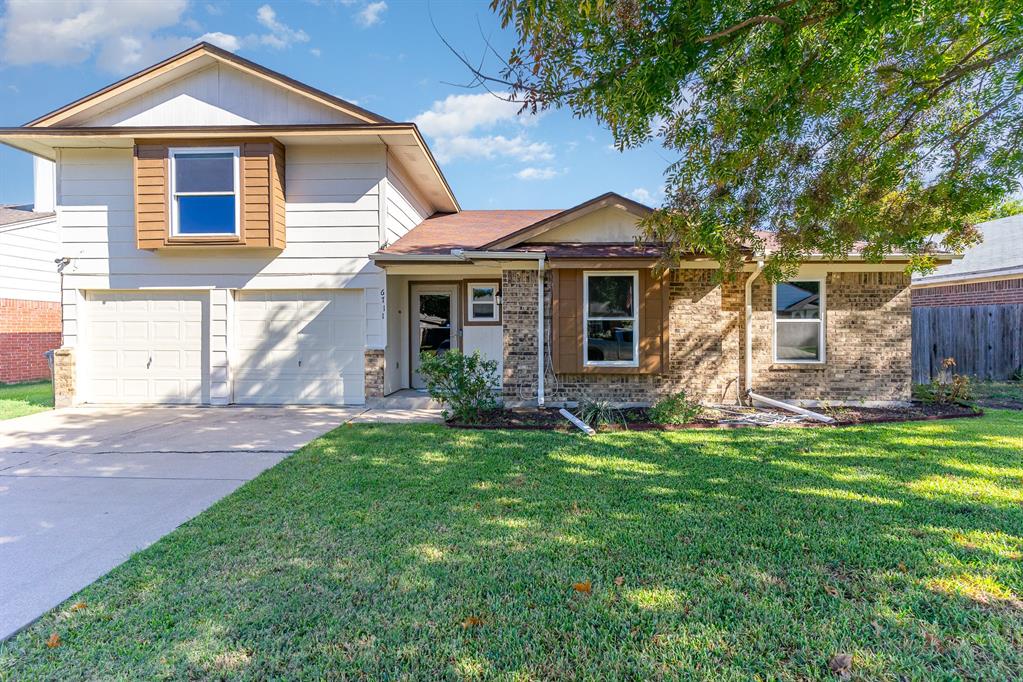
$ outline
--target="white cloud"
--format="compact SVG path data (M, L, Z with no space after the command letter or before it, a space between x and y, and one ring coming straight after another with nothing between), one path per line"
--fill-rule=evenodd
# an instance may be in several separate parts
M300 29L294 29L278 20L276 13L270 5L264 4L257 9L256 17L258 22L271 32L257 37L259 43L277 49L282 49L290 46L295 43L304 43L310 41L307 33Z
M0 61L9 65L48 64L59 65L81 63L95 56L98 67L116 73L125 73L145 67L189 46L200 40L206 40L232 51L241 48L241 41L235 36L221 32L208 33L197 38L183 35L153 35L160 31L182 25L182 16L188 6L186 0L163 0L159 2L112 3L101 0L67 0L63 2L33 2L29 0L9 0L3 21L0 42Z
M429 110L422 112L413 119L423 132L432 138L438 161L445 162L458 158L485 158L506 157L526 162L537 161L548 161L554 158L551 146L544 142L533 141L515 128L535 124L537 117L529 115L519 116L520 104L504 100L505 93L490 94L452 95L443 100L435 101ZM513 127L514 134L473 135L475 131L488 130L498 126Z
M653 200L653 196L650 191L641 187L633 190L627 195L639 202L648 204Z
M479 127L489 128L500 122L518 120L519 103L506 101L507 93L485 94L451 95L444 99L434 102L431 109L416 116L414 120L426 134L434 136L450 136L464 133ZM527 117L523 117L523 123Z
M540 168L534 167L526 167L517 172L515 176L522 180L547 180L558 176L559 172L553 168L547 167Z
M383 13L387 10L388 6L384 0L379 0L367 4L357 13L356 18L359 24L366 28L379 24L383 21Z
M315 57L319 58L322 54L321 50L318 48L310 48L309 52Z
M477 136L459 135L459 136L435 138L433 150L438 161L442 163L461 158L477 158L492 159L496 157L506 157L526 162L535 161L548 161L554 158L550 145L544 142L533 142L521 134L510 138L500 135Z

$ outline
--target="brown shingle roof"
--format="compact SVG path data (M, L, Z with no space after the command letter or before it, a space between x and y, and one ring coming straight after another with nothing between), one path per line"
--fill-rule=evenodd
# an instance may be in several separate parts
M392 244L381 250L381 254L448 254L453 249L475 249L562 211L556 209L546 210L466 210L451 214L435 214L418 225Z
M35 212L30 210L28 206L8 205L0 205L0 225L7 225L35 219L43 218L55 215L53 212Z

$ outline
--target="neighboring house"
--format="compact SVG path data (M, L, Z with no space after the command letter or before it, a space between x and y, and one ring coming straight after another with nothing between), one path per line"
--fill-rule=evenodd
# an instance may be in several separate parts
M958 306L1023 303L1023 214L982 223L977 226L984 240L966 251L961 259L938 267L931 274L914 276L912 280L913 307Z
M18 206L0 206L0 384L49 378L49 369L44 353L61 346L61 327L59 277L55 260L57 252L57 230L53 204L53 163L36 160L36 200L34 205Z
M913 330L913 380L921 384L945 372L944 363L948 357L956 361L955 371L982 379L999 380L1009 379L1023 372L1023 214L978 224L983 241L967 250L961 259L938 267L931 274L914 276L912 280Z
M60 256L69 258L63 285L64 346L58 352L57 391L60 402L309 403L355 404L421 383L416 362L422 350L474 349L499 363L502 393L507 403L570 402L589 395L627 403L648 403L664 393L683 388L706 401L734 400L741 387L792 400L902 401L910 396L910 296L903 257L872 265L858 259L807 262L792 281L773 286L759 276L754 254L738 281L721 285L714 279L715 262L695 256L664 275L656 271L658 248L636 245L637 221L651 209L611 193L567 210L462 211L415 125L386 119L204 43L19 128L0 130L0 141L56 162Z

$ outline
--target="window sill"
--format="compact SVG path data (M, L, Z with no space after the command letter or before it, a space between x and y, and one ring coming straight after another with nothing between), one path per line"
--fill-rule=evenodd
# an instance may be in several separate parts
M770 371L812 370L821 370L827 368L827 361L819 362L775 362L770 365L768 369Z

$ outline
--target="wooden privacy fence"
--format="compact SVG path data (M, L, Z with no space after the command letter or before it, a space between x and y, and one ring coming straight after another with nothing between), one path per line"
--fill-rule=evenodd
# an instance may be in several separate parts
M1011 378L1023 365L1023 304L988 305L941 307L917 307L912 309L912 347L913 381L917 383L927 382L941 373L944 358L953 357L956 362L955 371L959 374L972 376L980 379L1001 380Z

